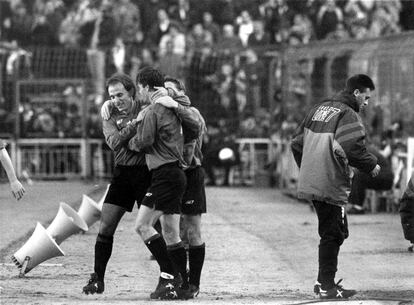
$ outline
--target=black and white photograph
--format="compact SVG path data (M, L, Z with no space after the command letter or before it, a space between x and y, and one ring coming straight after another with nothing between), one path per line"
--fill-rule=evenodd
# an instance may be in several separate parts
M414 0L0 0L0 261L0 305L110 305L155 304L255 305L264 304L289 305L319 304L346 305L414 305Z

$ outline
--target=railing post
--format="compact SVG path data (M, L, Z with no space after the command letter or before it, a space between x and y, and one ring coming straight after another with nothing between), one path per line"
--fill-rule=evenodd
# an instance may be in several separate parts
M89 143L87 139L81 139L80 146L81 168L81 177L84 179L90 176L90 163L91 163L89 151L90 151Z

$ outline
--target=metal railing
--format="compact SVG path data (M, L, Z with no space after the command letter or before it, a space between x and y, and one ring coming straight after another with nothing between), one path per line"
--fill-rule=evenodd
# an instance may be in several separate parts
M109 179L112 175L114 164L113 153L106 145L103 139L64 139L45 138L41 139L22 139L9 141L8 149L19 177L27 175L34 179L59 179L82 178ZM265 138L242 138L237 140L240 157L240 164L237 169L237 174L233 172L233 178L247 185L253 185L268 186L272 175L276 174L283 178L279 185L286 187L286 181L292 180L295 176L297 169L290 152L288 143L284 141L275 141ZM276 161L278 167L272 168L269 165Z
M93 178L107 178L111 176L113 167L112 152L106 149L103 140L97 139L20 139L14 143L16 172L18 176L23 176L27 174L32 178L43 179Z

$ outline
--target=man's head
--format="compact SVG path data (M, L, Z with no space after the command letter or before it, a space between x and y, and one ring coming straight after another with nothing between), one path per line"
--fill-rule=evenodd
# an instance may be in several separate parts
M371 96L371 91L375 90L375 86L371 78L364 74L357 74L347 79L345 91L353 95L357 101L360 109L368 105L368 101Z
M226 37L233 37L234 35L234 29L233 25L229 24L225 24L224 26L223 24L223 36Z
M136 78L136 83L138 92L142 99L146 101L150 101L150 94L157 89L153 87L164 87L164 77L162 73L158 70L151 67L146 67L138 71Z
M213 17L211 13L209 12L205 12L204 11L203 16L202 18L204 23L207 24L207 25L212 23L213 21Z
M166 76L168 77L165 77L164 82L165 88L171 88L180 94L185 94L186 90L185 86L183 82L177 79L170 77Z
M107 91L111 99L114 103L114 105L118 110L122 112L126 112L130 111L132 106L132 102L135 98L136 94L136 89L132 79L128 75L116 73L107 80L106 85Z
M253 23L254 33L259 34L265 33L264 32L264 26L263 21L259 20L255 20Z

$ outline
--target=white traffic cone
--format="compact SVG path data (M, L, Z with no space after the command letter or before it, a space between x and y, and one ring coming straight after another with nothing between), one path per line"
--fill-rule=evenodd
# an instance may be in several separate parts
M42 225L38 221L36 227L32 235L24 245L12 256L12 260L18 267L21 271L21 274L25 274L31 270L36 266L41 263L51 258L59 256L64 256L64 253L52 237Z
M47 230L51 236L55 239L57 244L59 244L67 238L72 235L79 232L80 230L87 231L88 227L86 223L79 215L75 210L65 203L61 201L58 212L53 221L49 226Z
M84 194L83 194L82 198L82 202L78 210L78 213L81 218L85 221L89 229L96 221L100 220L101 214L101 207L92 199L88 196Z

